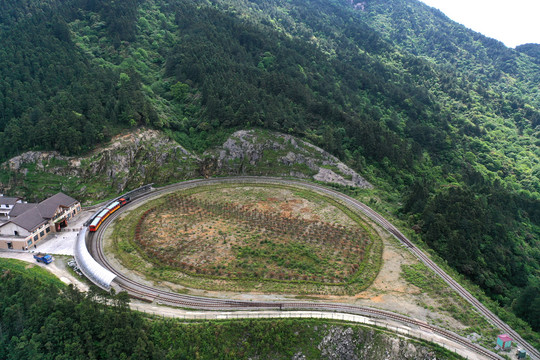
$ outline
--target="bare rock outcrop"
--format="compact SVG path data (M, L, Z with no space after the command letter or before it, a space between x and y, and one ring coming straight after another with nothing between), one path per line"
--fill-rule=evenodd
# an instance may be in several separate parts
M27 165L35 165L36 169L42 171L46 168L57 174L65 175L77 175L77 170L73 168L73 164L71 162L72 158L60 155L58 152L54 151L50 152L28 151L7 161L7 162L3 164L3 167L15 172L20 172L27 175L28 170Z
M335 326L330 326L322 341L317 346L321 353L321 358L332 360L336 359L359 360L375 359L388 360L396 359L425 360L434 360L438 359L436 353L428 347L420 344L411 342L406 339L397 337L371 329L359 327Z
M271 132L265 132L253 130L240 130L231 135L220 148L206 153L215 159L218 172L222 174L275 175L299 177L305 178L310 177L321 182L332 183L348 186L364 188L372 188L372 185L356 172L322 149L290 135Z
M334 360L342 359L355 360L359 360L359 358L356 354L358 338L354 336L353 328L348 327L340 327L334 326L329 329L327 336L326 335L318 346L322 356L327 359Z
M86 178L103 175L112 182L119 191L124 190L128 183L144 183L156 181L162 182L165 176L165 182L176 173L183 173L189 166L194 176L196 166L192 165L201 160L180 145L171 140L158 131L152 130L146 130L118 137L108 146L97 151L93 156L81 159L81 163L85 161L89 164L82 171L82 176Z
M153 182L166 183L194 177L198 174L198 163L200 159L160 132L153 130L140 130L116 137L107 145L96 149L85 157L73 157L63 156L56 152L46 152L30 151L13 158L1 165L5 169L17 175L12 177L13 184L2 184L2 188L19 188L20 184L25 182L25 177L31 169L39 178L39 173L47 173L73 180L66 184L62 184L62 190L82 197L98 198L106 195L106 190L99 190L92 194L87 193L89 184L93 183L104 189L108 188L111 193L123 192L126 188L134 187ZM48 191L44 189L36 191Z
M100 147L83 157L75 157L63 156L56 152L46 152L30 151L15 157L0 166L12 173L8 184L0 183L0 191L25 188L26 193L17 195L30 195L29 192L38 192L40 196L60 190L82 198L99 198L122 192L127 189L150 183L164 184L202 176L207 177L219 175L254 175L287 176L302 178L310 178L323 182L365 188L373 187L365 179L340 161L320 148L289 135L259 130L242 130L236 132L228 138L222 146L212 149L200 157L188 151L183 147L157 130L140 129L134 132L116 136L108 145ZM42 184L33 185L34 189L22 185L31 177L35 179L44 178ZM49 186L46 179L51 179L62 186ZM40 174L52 174L45 177Z

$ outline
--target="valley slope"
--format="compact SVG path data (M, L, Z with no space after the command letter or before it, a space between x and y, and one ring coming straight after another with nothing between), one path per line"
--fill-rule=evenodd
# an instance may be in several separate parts
M237 0L192 1L134 0L115 2L100 0L67 0L60 2L24 0L0 4L0 79L0 161L28 151L56 150L63 155L82 155L121 132L143 126L154 128L180 144L170 144L184 165L172 165L160 181L201 176L198 161L224 143L236 131L259 129L292 135L325 149L384 193L387 212L417 232L416 242L424 242L451 266L481 287L489 296L527 321L534 329L539 330L540 268L540 133L539 62L533 45L513 50L454 23L439 12L413 0L368 0L359 4L343 0L272 0L261 3ZM133 168L113 182L104 195L150 180ZM220 174L233 174L253 166L252 171L269 173L271 157L255 166L239 160ZM12 173L4 171L0 176L4 188L17 181ZM219 162L203 162L203 170L218 174ZM141 158L155 163L160 151L156 143L155 152ZM107 176L98 170L116 168L104 160L94 175ZM75 179L67 190L82 191ZM155 169L154 178L160 180L161 169ZM283 168L278 166L275 175L283 175ZM296 160L303 154L293 151Z

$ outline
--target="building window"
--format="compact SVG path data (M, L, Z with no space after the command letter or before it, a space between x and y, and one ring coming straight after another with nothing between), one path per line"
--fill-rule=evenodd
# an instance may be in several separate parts
M38 240L38 235L35 235L33 239L34 241L34 242Z
M45 232L43 231L40 232L40 237L43 237L45 234Z
M49 233L51 230L49 225L46 229L46 233Z
M28 245L32 245L32 241L30 238L27 242Z

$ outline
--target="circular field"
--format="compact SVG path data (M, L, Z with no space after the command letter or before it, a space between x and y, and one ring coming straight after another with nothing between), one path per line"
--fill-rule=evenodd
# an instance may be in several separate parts
M248 185L243 184L205 187L179 191L149 202L130 212L116 223L113 236L117 255L125 265L140 271L151 277L209 290L248 290L314 293L348 293L360 291L372 282L379 269L381 242L358 215L343 205L321 194L294 187L273 185Z

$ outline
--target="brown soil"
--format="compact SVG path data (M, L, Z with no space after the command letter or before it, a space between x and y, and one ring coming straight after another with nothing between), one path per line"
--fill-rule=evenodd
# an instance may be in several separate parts
M218 191L200 192L193 195L197 199L209 201L232 202L252 207L256 210L278 213L282 213L285 215L299 217L306 220L320 221L348 226L357 226L357 224L338 208L332 206L328 206L327 202L314 199L307 199L295 194L292 190L287 189L269 188L250 186L241 186L243 187L223 188Z
M162 262L190 273L203 274L226 278L260 278L284 280L309 280L331 284L347 282L357 271L364 257L364 252L371 240L365 231L358 226L354 227L320 221L320 217L312 212L317 205L305 199L271 197L251 203L237 203L209 201L203 196L170 196L164 205L151 209L144 214L137 227L136 238L140 245ZM344 224L355 223L345 215L326 210L334 219L339 218Z

